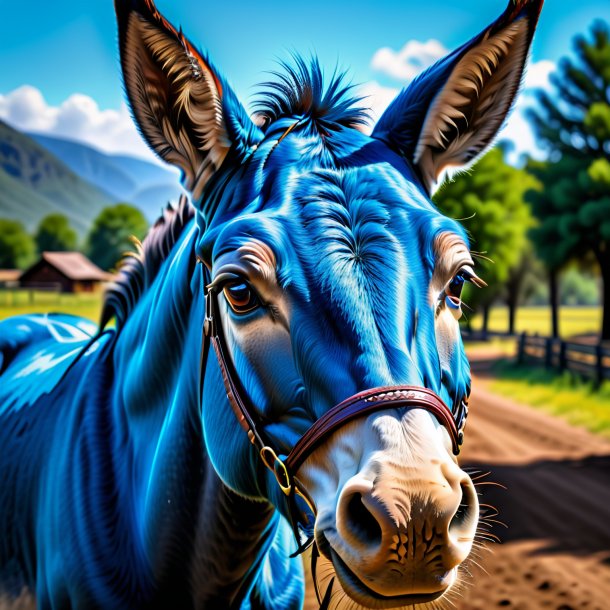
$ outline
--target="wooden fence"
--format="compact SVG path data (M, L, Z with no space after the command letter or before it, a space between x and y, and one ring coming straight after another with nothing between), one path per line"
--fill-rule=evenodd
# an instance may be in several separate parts
M0 286L0 306L14 306L26 304L33 305L39 302L46 303L51 302L62 303L61 283L45 283L43 284L34 284L26 288L21 287L17 285L11 286Z
M610 379L610 347L602 344L588 344L568 342L556 339L535 335L531 336L524 333L518 337L518 362L524 364L530 362L542 363L548 368L554 368L560 371L569 371L593 380L598 386L604 381Z

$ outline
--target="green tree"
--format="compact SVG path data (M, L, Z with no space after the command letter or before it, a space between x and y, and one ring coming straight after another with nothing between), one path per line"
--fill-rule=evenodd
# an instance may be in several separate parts
M550 77L554 91L552 95L543 90L537 91L538 107L528 109L528 117L542 143L547 146L551 154L551 161L558 161L564 154L590 162L595 159L606 159L610 151L609 135L610 131L610 25L602 20L596 20L591 27L591 41L582 35L575 36L573 42L575 58L563 57L558 68Z
M508 330L509 334L515 334L516 330L516 315L518 306L535 294L538 288L540 271L542 264L540 260L536 257L533 246L530 240L528 239L521 254L519 261L510 269L508 278L504 285L502 295L508 307L509 318Z
M13 268L24 268L31 264L35 253L34 242L32 238L25 230L22 224L18 221L6 219L0 219L0 268L12 269Z
M576 178L586 164L582 161L566 155L555 163L537 162L529 161L528 171L540 181L542 189L526 193L526 199L530 202L533 215L538 220L537 225L529 232L538 257L542 261L547 269L549 284L549 297L552 321L552 337L558 337L560 332L559 325L559 314L560 295L559 274L568 261L583 254L582 240L578 230L578 223L574 223L574 215L579 214L581 193Z
M526 245L526 234L532 223L529 207L524 200L524 192L537 186L536 180L525 171L508 165L504 159L504 152L500 146L493 149L478 161L470 170L444 185L435 196L435 201L441 211L447 215L462 221L469 234L473 253L482 268L480 274L489 286L483 290L473 289L465 293L465 302L472 308L483 309L483 331L487 331L490 305L501 294L513 268L519 264Z
M124 253L133 249L132 238L143 239L148 230L148 222L140 210L126 203L121 203L104 209L95 220L88 236L88 253L92 261L102 268L108 270L114 268Z
M43 218L39 224L36 234L35 239L39 254L45 251L65 251L74 250L77 245L77 234L70 224L68 218L61 214L50 214Z
M551 299L554 313L554 332L558 334L557 321L558 288L557 273L572 257L582 258L593 252L599 266L603 283L603 311L602 339L610 341L610 162L608 158L610 154L610 26L599 19L592 25L589 38L579 35L574 38L575 58L563 58L556 73L551 76L554 94L538 91L538 106L529 111L529 118L540 141L549 151L549 162L541 164L530 163L531 172L542 182L543 191L527 195L540 225L531 232L538 255L544 260L549 270Z

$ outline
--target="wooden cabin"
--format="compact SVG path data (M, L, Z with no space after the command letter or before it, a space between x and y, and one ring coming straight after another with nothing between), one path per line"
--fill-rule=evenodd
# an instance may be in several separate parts
M22 273L20 277L20 284L22 288L41 290L53 290L68 293L93 292L100 291L104 283L112 280L112 275L102 270L80 252L43 252L39 260L33 265Z

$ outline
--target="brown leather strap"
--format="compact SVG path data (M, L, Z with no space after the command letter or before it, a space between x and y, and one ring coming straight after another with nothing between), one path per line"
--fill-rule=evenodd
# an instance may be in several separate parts
M266 422L252 403L244 389L233 363L226 341L219 315L216 286L205 290L206 309L201 347L199 388L200 406L202 406L204 375L210 344L213 346L220 368L228 400L238 421L257 450L263 463L274 474L278 484L286 496L290 520L297 545L296 555L301 553L313 543L314 538L309 534L303 543L300 527L306 523L311 523L310 519L297 504L297 495L303 500L313 515L317 514L315 503L296 475L303 462L323 441L344 424L358 417L389 408L425 409L434 415L448 431L451 438L454 454L458 454L462 439L462 430L467 413L467 407L464 400L454 415L437 394L425 388L406 385L374 388L351 396L322 415L297 442L285 460L281 459L265 437L264 428ZM206 275L202 265L202 279Z
M297 477L298 469L317 446L344 424L358 417L389 408L424 409L432 413L449 432L455 455L459 453L463 435L462 431L467 414L467 402L463 400L454 415L438 395L425 388L406 385L374 388L353 395L331 409L316 421L297 442L285 460L281 459L265 437L264 428L266 422L252 403L245 391L232 361L220 320L217 298L218 287L205 288L206 272L202 265L206 310L202 338L199 378L199 396L201 409L203 402L203 384L210 343L213 347L219 364L228 400L238 421L257 450L264 465L274 473L276 480L286 497L291 524L297 545L297 550L292 556L300 554L314 542L314 536L309 534L303 542L300 527L312 521L297 504L297 495L303 500L313 515L317 514L315 503Z
M425 388L410 386L393 386L375 388L361 392L350 397L328 411L317 420L313 424L298 441L288 456L284 461L290 473L296 473L304 461L321 442L345 423L359 417L384 409L393 408L424 409L432 413L448 431L451 438L454 454L459 453L459 433L452 412L435 393Z
M267 445L261 436L262 427L265 423L251 403L241 384L240 379L235 369L227 346L218 311L217 294L211 290L206 294L206 317L204 321L204 336L206 340L210 341L216 354L228 399L238 421L247 434L249 439L257 448L259 452Z

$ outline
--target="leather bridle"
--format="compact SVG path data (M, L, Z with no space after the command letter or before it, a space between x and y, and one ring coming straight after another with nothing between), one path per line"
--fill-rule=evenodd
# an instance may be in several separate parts
M315 449L336 430L353 419L388 408L423 409L431 412L447 430L451 439L454 454L458 455L463 439L463 430L468 411L466 399L462 400L455 414L437 394L427 388L405 385L373 388L353 395L332 408L313 423L300 438L286 457L281 459L264 432L265 421L251 401L241 382L230 355L219 313L218 295L222 288L212 284L204 287L205 301L205 316L203 330L200 367L199 399L201 407L203 396L203 380L210 344L212 345L218 361L228 399L235 416L259 454L264 465L273 472L280 488L287 497L292 526L298 546L297 555L311 545L312 539L302 542L298 526L305 522L296 504L296 496L301 496L315 517L316 511L315 504L297 476L299 468ZM205 277L206 270L202 264L202 271Z

